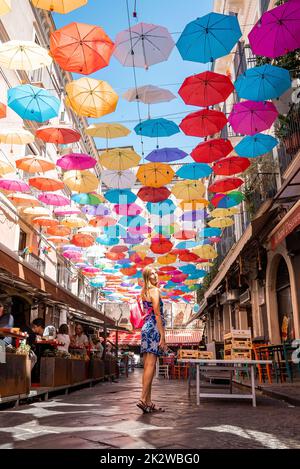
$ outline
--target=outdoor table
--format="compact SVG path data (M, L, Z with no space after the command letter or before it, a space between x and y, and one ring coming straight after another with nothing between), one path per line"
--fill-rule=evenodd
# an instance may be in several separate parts
M259 364L271 364L272 360L237 360L203 359L179 359L178 362L183 363L188 363L191 365L196 365L196 389L197 405L200 405L200 398L224 398L247 399L252 399L252 403L253 407L256 407L255 378L255 366ZM251 376L251 394L245 394L201 393L200 388L200 370L211 371L227 370L242 371L249 368L250 366ZM190 375L189 373L188 386L189 392L190 394Z
M28 338L28 334L25 332L13 332L11 329L7 328L0 328L0 339L2 338L9 337L14 338L16 341L16 348L18 348L21 340L27 339Z

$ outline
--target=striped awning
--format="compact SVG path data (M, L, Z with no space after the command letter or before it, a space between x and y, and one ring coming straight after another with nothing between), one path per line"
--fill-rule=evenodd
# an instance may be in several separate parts
M202 338L203 329L172 329L170 330L166 330L166 343L169 345L198 345ZM140 345L141 337L141 331L137 331L132 333L122 332L118 332L118 345L129 345L136 346ZM111 342L116 343L116 332L111 332L108 338Z

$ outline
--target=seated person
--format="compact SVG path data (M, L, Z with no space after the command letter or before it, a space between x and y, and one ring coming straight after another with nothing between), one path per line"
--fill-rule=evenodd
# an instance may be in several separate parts
M5 312L4 305L3 303L0 303L0 328L13 328L14 326L14 319L12 315L8 312ZM5 346L12 344L12 338L10 337L6 337L3 339Z
M67 324L63 324L61 325L60 325L57 337L56 337L59 342L64 345L58 345L57 349L60 351L63 351L68 353L69 349L70 342L71 340L69 334L69 329Z
M96 334L91 336L91 341L90 339L91 347L92 349L97 350L96 355L98 358L102 358L102 356L104 348L101 343L100 338Z
M32 323L32 331L36 334L42 337L46 337L50 336L53 338L57 337L56 336L56 329L53 325L49 325L45 327L45 322L43 318L36 318Z
M89 342L88 338L84 333L84 332L83 328L81 324L77 324L75 327L75 335L72 336L71 341L71 346L75 348L77 347L82 348L86 348L89 346Z

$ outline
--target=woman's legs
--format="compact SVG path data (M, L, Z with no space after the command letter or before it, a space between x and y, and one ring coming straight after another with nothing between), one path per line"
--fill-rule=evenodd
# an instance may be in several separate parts
M142 382L143 389L142 390L141 400L147 404L150 404L151 400L151 389L153 378L155 373L157 356L151 353L145 353L144 356L144 368Z

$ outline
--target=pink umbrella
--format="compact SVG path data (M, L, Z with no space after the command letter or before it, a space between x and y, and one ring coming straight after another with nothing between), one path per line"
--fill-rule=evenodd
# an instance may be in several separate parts
M70 199L64 196L56 194L50 193L45 193L38 195L38 200L48 205L59 206L63 206L70 205Z
M127 230L129 233L134 234L147 234L151 232L152 230L149 226L145 225L142 226L128 227Z
M142 207L134 203L130 204L126 204L114 205L114 210L117 214L127 216L135 216L139 214L143 211Z
M181 273L180 274L172 275L171 280L176 283L180 283L187 279L189 275Z
M234 105L228 119L234 131L238 133L249 135L253 135L262 131L270 128L276 119L278 115L276 108L272 102L264 102L244 101Z
M300 47L300 5L299 1L292 0L264 13L248 35L251 48L254 54L275 58L286 54Z
M0 190L4 190L14 192L30 192L31 190L28 184L23 181L19 179L0 179Z
M93 168L96 164L97 163L96 159L86 154L76 153L70 153L57 160L56 164L64 170L68 171L69 170L81 170Z
M82 257L82 253L80 252L68 250L62 253L62 255L66 258L72 260L74 260L79 261Z
M78 209L72 208L68 209L56 209L54 210L54 214L58 217L63 217L67 215L77 215L81 213L82 212Z
M90 266L92 267L84 267L83 272L93 273L97 273L101 271L101 269L94 267Z

